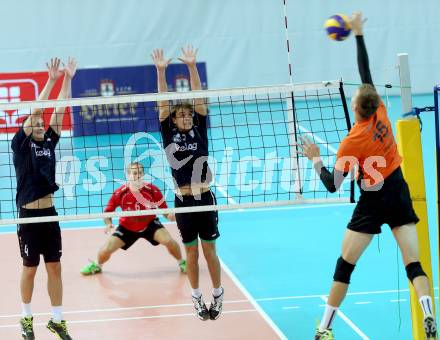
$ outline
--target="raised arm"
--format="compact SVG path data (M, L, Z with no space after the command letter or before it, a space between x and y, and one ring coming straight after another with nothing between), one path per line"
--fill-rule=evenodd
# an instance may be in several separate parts
M363 25L366 20L362 19L362 12L355 12L351 19L351 24L353 31L355 35L357 48L357 57L358 67L362 83L365 84L369 84L374 86L372 79L370 70L369 65L369 60L363 35Z
M178 59L183 62L187 65L189 71L190 77L191 90L202 90L201 82L199 74L197 69L196 62L196 57L198 49L195 49L190 45L185 48L182 48L182 56ZM194 107L195 111L201 115L207 116L207 111L206 102L204 98L194 99Z
M172 59L164 60L163 49L156 49L152 52L151 56L156 67L157 73L158 91L159 93L168 92L168 89L166 80L166 76L165 71ZM158 101L159 111L159 120L162 121L166 119L170 114L170 106L168 101Z
M77 64L75 59L69 57L67 65L66 64L63 71L64 73L64 78L63 82L62 87L59 94L58 99L69 99L71 96L71 81L74 76L76 72L76 68ZM66 107L57 107L52 114L50 121L50 125L55 132L60 135L62 128L62 124Z
M60 63L60 58L51 58L50 63L46 63L48 71L48 79L43 89L39 95L38 100L47 100L57 80L62 76L63 72L59 69ZM32 131L32 126L36 126L38 119L42 117L44 110L40 109L34 109L24 123L23 126L24 131L27 136L31 135Z

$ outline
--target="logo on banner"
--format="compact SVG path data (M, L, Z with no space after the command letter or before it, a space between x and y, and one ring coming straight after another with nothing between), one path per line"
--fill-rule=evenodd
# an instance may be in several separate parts
M27 101L36 100L38 96L38 86L35 80L31 79L12 79L10 80L0 80L0 103L17 103L23 101ZM13 110L0 110L0 132L6 132L10 129L14 129L19 128L30 113L28 109L22 109L18 110L11 109Z
M188 78L183 75L178 75L175 79L175 83L174 85L176 92L181 92L190 91L190 82Z
M116 118L120 121L133 121L133 117L135 117L138 103L118 103L114 104L110 104L87 106L82 106L81 109L80 114L85 121L91 121L108 123L109 117ZM116 82L111 79L100 79L99 94L103 97L111 97L120 93L118 92L128 91L132 89L129 86L116 88ZM88 89L85 93L93 93L92 89ZM93 90L97 92L98 89Z
M114 96L116 91L115 90L115 84L113 80L108 79L104 79L100 81L100 92L101 96L106 97Z

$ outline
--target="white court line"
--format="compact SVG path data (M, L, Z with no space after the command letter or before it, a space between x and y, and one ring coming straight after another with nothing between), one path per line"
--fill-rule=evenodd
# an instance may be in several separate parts
M391 300L389 301L393 303L398 302L405 302L408 300L406 299L393 299L395 300Z
M359 305L371 304L374 302L370 301L360 301L358 302L354 302L354 304Z
M337 152L337 150L333 147L329 145L328 144L328 143L315 134L314 134L310 131L301 125L298 124L300 130L301 130L306 133L311 135L314 139L318 141L319 143L324 144L325 147L329 150L336 154Z
M256 208L248 210L245 212L266 211L291 210L302 209L309 209L325 207L324 208L330 207L334 208L336 206L352 206L356 204L354 203L332 203L330 204L309 204L301 206L302 205L290 206L269 207L265 208ZM244 211L244 209L239 209L243 211L235 210L230 210L222 211L219 213L224 214L236 213Z
M337 314L344 322L358 334L361 338L365 340L369 340L369 337L364 334L340 309L338 309ZM324 296L319 297L324 301L327 302L327 298L328 297Z
M287 310L294 309L298 309L301 307L297 306L292 306L288 307L282 307L282 309Z
M129 307L109 308L95 309L85 310L81 310L63 311L63 314L72 314L95 313L120 312L129 311L164 308L180 307L184 307L193 306L193 304L186 303L182 304L166 304L160 305L138 306ZM251 302L247 299L241 299L243 300L238 300L224 301L223 304L230 304L247 303ZM0 319L3 318L13 318L20 317L22 314L12 314L10 315L0 315ZM47 316L52 314L48 312L42 313L33 313L34 316Z
M262 317L282 340L287 340L287 338L279 328L261 307L247 290L233 273L225 264L220 258L220 261L222 268L230 278L233 282L245 296L254 307L258 311Z
M260 302L265 301L288 300L295 299L303 299L316 298L320 298L324 295L322 294L314 294L314 295L292 296L277 297L256 299L256 301ZM402 292L409 292L409 289L402 289L398 290L384 290L378 291L356 292L352 292L345 294L348 296L366 295L383 294Z
M181 314L171 314L163 315L147 316L137 317L115 318L100 319L88 320L81 320L69 321L69 325L70 324L91 323L102 322L125 321L136 320L150 319L171 318L179 317L188 316L194 317L194 313L183 313ZM223 314L245 313L250 312L256 312L256 309L245 309L243 310L239 310L225 311L221 313ZM0 325L0 328L17 328L20 326L16 323L12 324ZM45 326L47 323L34 323L34 326Z
M218 184L217 186L215 181L213 181L213 185L216 186L217 190L227 199L230 204L239 204L233 198L228 195L226 190L225 190L223 186L219 185ZM243 211L243 209L239 209L239 211Z
M160 305L138 306L128 307L108 308L98 309L65 311L62 313L69 314L91 313L104 312L112 312L138 310L160 308L183 307L192 306L192 304L183 303L185 304L166 304ZM293 296L279 297L250 299L246 296L247 299L233 300L225 300L223 304L253 303L251 301L260 302L266 302L297 299L313 299L317 298L321 299L321 297L326 295L320 294L313 294L315 295ZM384 294L402 292L409 292L409 289L401 289L400 291L396 290L368 291L370 292L355 292L347 293L347 296L369 295L376 294ZM22 314L11 314L7 315L0 315L0 318L11 318L20 317ZM225 271L230 275L230 269L222 262ZM42 316L47 315L51 315L51 313L35 313L33 314ZM241 289L242 284L238 281L236 283ZM237 280L233 274L230 278L234 277ZM242 288L249 294L244 287ZM437 290L438 286L433 289ZM390 300L394 302L398 300ZM319 306L325 306L324 304Z

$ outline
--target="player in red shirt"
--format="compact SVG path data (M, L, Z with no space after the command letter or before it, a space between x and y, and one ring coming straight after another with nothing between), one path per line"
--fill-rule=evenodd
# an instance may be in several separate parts
M178 261L180 271L186 273L186 261L182 259L181 251L179 246L155 215L148 215L136 217L121 217L119 220L119 225L103 246L98 253L97 261L92 261L80 270L83 275L90 275L102 272L102 265L109 260L112 254L120 248L126 250L132 246L139 238L143 238L150 242L154 246L161 244L165 246L170 254ZM114 212L118 206L124 211L139 210L145 210L159 208L167 208L167 205L162 194L158 188L152 184L143 182L144 170L142 164L136 162L129 164L127 169L128 183L122 186L115 191L110 199L104 212ZM103 218L106 225L105 233L109 233L114 227L111 218ZM168 214L164 217L171 221L175 221L174 214Z

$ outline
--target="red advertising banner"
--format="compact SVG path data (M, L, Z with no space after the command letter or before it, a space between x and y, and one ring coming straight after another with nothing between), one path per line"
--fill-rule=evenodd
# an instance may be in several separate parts
M0 103L11 103L16 102L37 100L39 94L42 90L48 78L47 72L25 72L23 73L6 73L0 74ZM15 133L29 114L30 110L0 110L0 133ZM70 130L72 127L71 120L70 107L66 112L63 123L63 130ZM49 99L56 99L61 88L62 79L59 79L53 89ZM49 123L52 109L45 109L44 119L47 126Z

